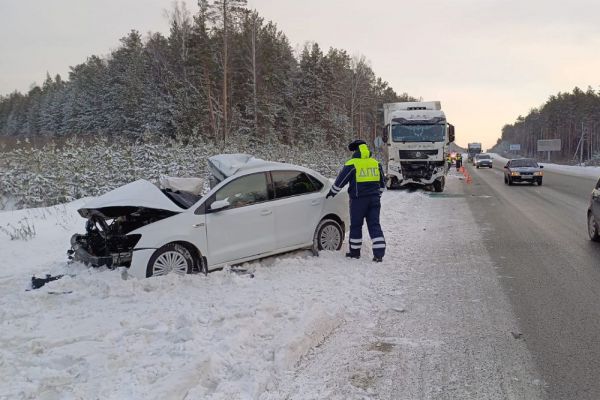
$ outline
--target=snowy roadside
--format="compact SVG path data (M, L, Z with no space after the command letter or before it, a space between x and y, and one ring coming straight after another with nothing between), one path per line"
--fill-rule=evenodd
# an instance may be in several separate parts
M539 164L544 166L544 169L547 171L558 173L571 176L584 177L591 177L596 178L600 177L600 167L590 166L577 166L563 165L551 163L546 163L540 162ZM489 153L493 158L503 164L509 161L507 158L502 157L495 153Z
M383 199L383 224L389 248L384 264L372 264L367 247L364 259L348 262L341 253L323 253L317 258L301 251L248 265L255 277L224 271L205 276L166 277L143 280L123 280L119 271L100 271L65 265L64 254L70 235L84 226L75 211L79 203L47 208L0 213L0 226L14 225L25 218L36 227L36 236L28 241L12 240L0 231L0 252L4 261L0 267L0 399L34 399L185 399L375 398L398 399L429 398L536 398L541 390L523 342L512 339L510 332L518 329L478 235L479 231L463 198L451 196L459 192L462 184L454 174L448 182L449 196L434 198L423 192L385 192ZM69 272L77 274L51 283L36 291L23 291L32 273Z
M543 399L544 389L531 357L523 341L514 339L520 329L501 287L494 266L482 242L481 233L484 228L476 225L463 193L462 177L452 171L447 184L447 193L432 196L419 192L414 193L388 192L383 205L386 214L384 229L389 247L385 265L373 271L378 294L368 314L348 314L345 323L319 348L312 349L295 370L279 383L277 390L261 397L265 399L355 399L362 398L387 399ZM489 196L484 196L473 201L490 201Z

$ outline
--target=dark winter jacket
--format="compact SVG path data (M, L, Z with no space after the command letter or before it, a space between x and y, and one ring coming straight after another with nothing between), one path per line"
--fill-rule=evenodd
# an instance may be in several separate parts
M353 158L348 161L338 176L330 191L330 195L337 195L345 185L349 184L348 191L350 198L355 198L378 195L378 196L385 190L385 178L383 170L380 164L377 160L370 158L370 152L366 144L361 144L358 149L353 155Z

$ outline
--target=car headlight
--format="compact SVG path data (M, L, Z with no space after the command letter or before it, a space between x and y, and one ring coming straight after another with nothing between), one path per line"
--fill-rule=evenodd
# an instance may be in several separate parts
M538 171L533 173L535 174L533 175L538 176L543 176L543 172L542 171Z
M520 173L515 171L513 172L511 172L511 176L520 176Z

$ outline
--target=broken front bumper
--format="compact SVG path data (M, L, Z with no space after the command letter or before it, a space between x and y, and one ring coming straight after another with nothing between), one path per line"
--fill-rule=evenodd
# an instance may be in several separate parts
M76 234L71 237L71 250L68 251L69 257L72 259L94 267L100 267L105 266L109 268L115 268L121 266L129 267L131 263L133 251L120 252L116 252L101 256L92 254L85 248L84 244L85 242L84 235Z
M446 176L446 167L443 161L429 162L418 161L414 162L407 162L403 161L399 163L389 163L387 175L388 179L395 179L398 185L402 186L415 183L415 184L426 185L431 184L436 180Z

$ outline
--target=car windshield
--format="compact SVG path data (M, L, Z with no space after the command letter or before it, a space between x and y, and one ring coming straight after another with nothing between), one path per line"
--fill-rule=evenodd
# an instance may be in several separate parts
M430 124L426 125L406 125L396 124L392 126L392 138L394 142L443 142L445 139L445 125L434 125Z
M477 158L480 159L490 159L492 158L488 155L478 155Z
M532 167L537 168L538 164L533 160L525 159L521 160L512 160L510 164L511 167Z

